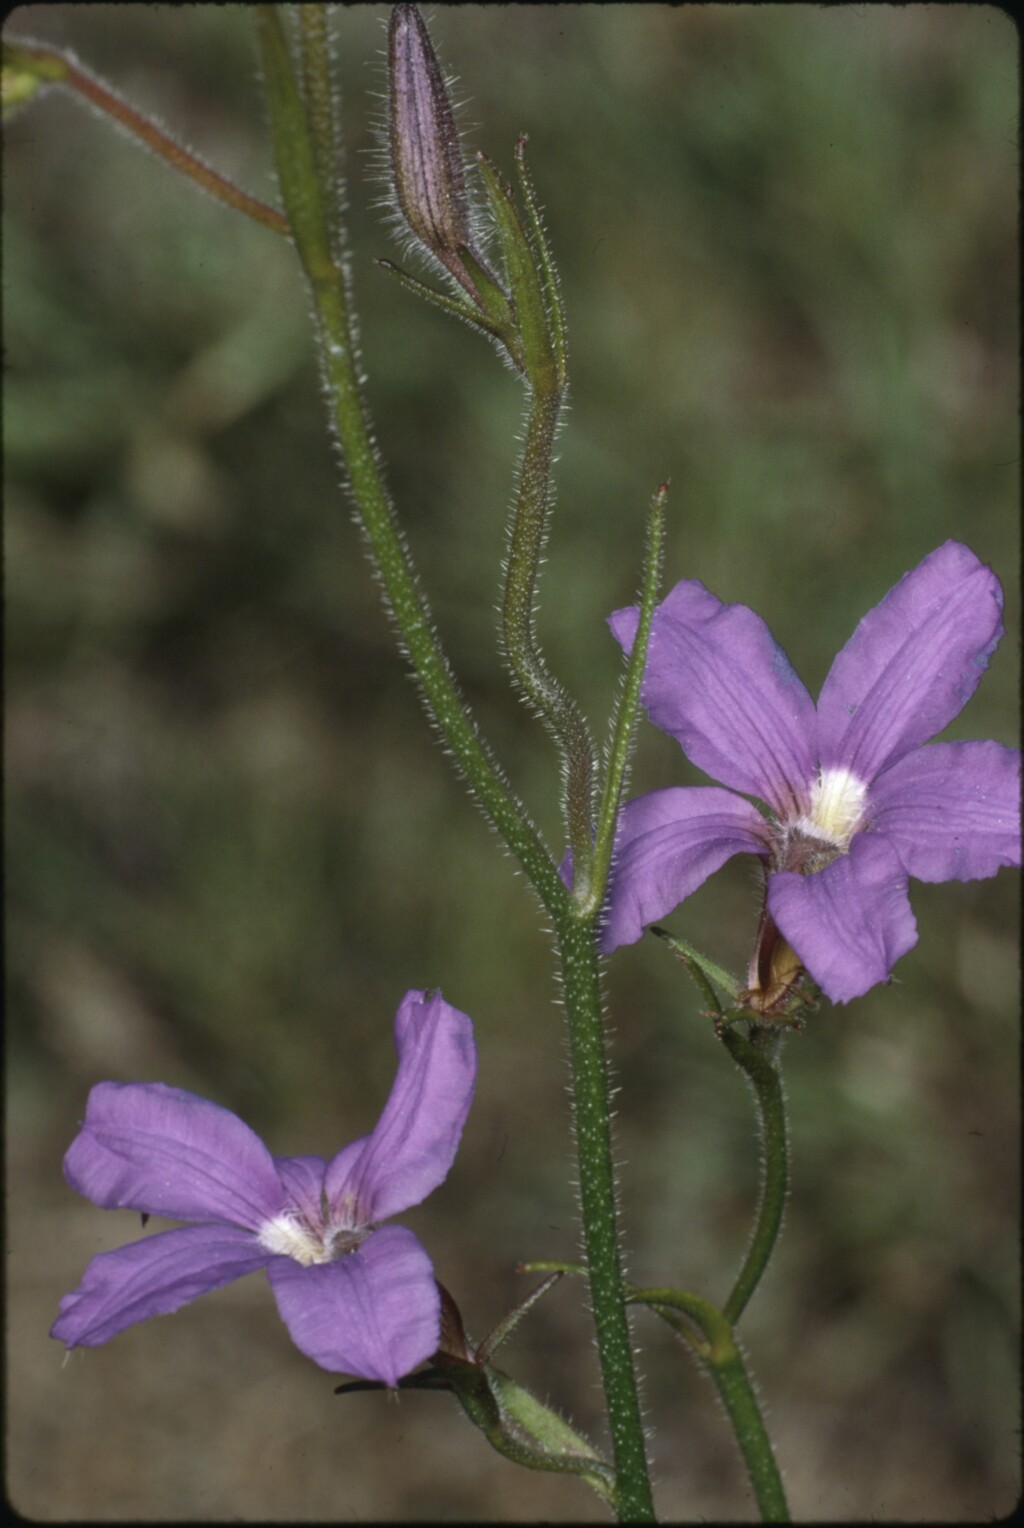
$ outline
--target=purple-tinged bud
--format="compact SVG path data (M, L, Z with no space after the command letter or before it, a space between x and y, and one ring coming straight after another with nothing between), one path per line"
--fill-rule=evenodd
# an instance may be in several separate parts
M458 135L442 72L423 20L413 4L397 4L392 10L388 43L390 90L390 154L395 192L403 215L415 236L450 269L459 262L459 247L471 247L472 239L462 157Z

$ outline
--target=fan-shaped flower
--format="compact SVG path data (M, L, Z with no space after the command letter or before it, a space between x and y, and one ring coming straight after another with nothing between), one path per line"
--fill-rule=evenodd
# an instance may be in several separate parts
M71 1347L100 1345L134 1323L176 1310L197 1296L265 1267L282 1317L299 1349L327 1370L346 1372L392 1386L439 1346L440 1300L429 1257L415 1236L401 1225L377 1229L379 1222L417 1204L444 1180L452 1164L473 1094L476 1064L471 1020L435 994L410 990L401 1002L394 1023L399 1068L388 1100L373 1132L347 1146L329 1162L316 1156L274 1158L256 1134L233 1113L183 1090L159 1084L102 1083L91 1089L85 1121L64 1160L70 1186L103 1208L125 1208L192 1222L93 1258L78 1289L64 1298L51 1334Z
M968 548L951 540L930 554L864 617L830 669L816 706L762 619L744 605L724 605L697 580L678 583L654 613L642 695L651 722L677 739L691 761L727 787L668 788L634 799L621 812L603 938L606 951L636 941L645 926L669 913L732 855L745 852L760 856L767 872L767 912L810 975L833 1001L848 1001L885 979L918 938L907 890L909 876L932 882L989 877L1002 865L1020 865L1020 754L991 740L926 744L961 711L976 687L1002 632L1000 583ZM628 653L639 619L632 607L610 617L613 632ZM743 797L758 797L765 812Z

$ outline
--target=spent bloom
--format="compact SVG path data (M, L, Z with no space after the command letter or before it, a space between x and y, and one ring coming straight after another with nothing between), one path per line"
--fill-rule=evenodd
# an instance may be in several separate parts
M185 1091L161 1084L98 1084L90 1092L85 1122L65 1157L65 1177L74 1189L102 1208L124 1208L191 1222L93 1258L78 1289L64 1298L51 1334L71 1347L100 1345L134 1323L170 1311L245 1274L265 1267L281 1315L297 1348L327 1370L345 1372L391 1385L436 1351L440 1333L440 1299L428 1255L410 1230L378 1223L417 1204L445 1179L454 1158L474 1090L476 1060L471 1020L440 997L415 990L406 993L394 1019L398 1067L391 1094L373 1131L327 1161L318 1157L273 1157L257 1135L232 1112Z
M775 939L777 965L792 980L801 964L832 1001L847 1002L888 977L896 961L916 944L917 931L908 896L908 877L931 882L989 877L1003 865L1020 865L1020 754L993 741L929 743L967 704L1002 634L1000 584L966 546L949 541L926 557L864 617L832 665L816 706L762 619L746 606L723 604L698 581L681 581L655 610L641 697L652 722L677 740L693 763L727 787L662 788L629 802L621 814L603 938L606 951L637 940L645 926L666 915L733 854L758 855L768 876L761 940L762 956ZM638 612L631 607L611 615L611 630L628 653L637 630ZM756 949L750 986L762 985L768 963L759 973Z

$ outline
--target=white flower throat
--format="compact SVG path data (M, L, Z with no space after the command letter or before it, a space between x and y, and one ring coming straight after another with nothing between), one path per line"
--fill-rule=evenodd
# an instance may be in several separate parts
M342 1226L329 1226L325 1229L314 1229L302 1216L285 1213L265 1223L259 1230L259 1241L268 1250L276 1254L290 1257L304 1266L327 1263L356 1250L369 1231Z
M811 873L822 869L840 855L846 853L854 834L864 826L867 784L845 768L834 767L821 771L812 788L809 812L779 825L779 835L774 848L774 869Z

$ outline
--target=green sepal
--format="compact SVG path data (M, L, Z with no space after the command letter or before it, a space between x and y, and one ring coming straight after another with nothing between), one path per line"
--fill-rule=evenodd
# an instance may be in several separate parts
M541 1471L573 1474L585 1480L603 1500L616 1507L615 1475L610 1465L564 1419L496 1367L472 1362L448 1362L410 1375L399 1381L399 1390L447 1390L455 1393L468 1417L496 1451L520 1466ZM379 1381L356 1380L342 1384L334 1389L337 1395L384 1389Z
M523 1467L541 1471L573 1474L585 1480L603 1499L614 1507L616 1499L614 1472L607 1462L560 1416L495 1366L472 1363L424 1371L401 1382L402 1388L449 1389L455 1393L468 1417L496 1451Z
M559 372L537 259L517 212L511 189L485 154L479 153L477 157L500 245L511 296L515 307L527 373L535 381L543 381L551 391L558 385Z
M490 289L499 295L508 316L507 320L495 319L484 303L484 294L488 289L480 267L464 249L459 255L467 273L471 276L481 302L472 303L435 289L422 282L388 259L377 259L376 264L397 278L406 288L434 306L468 323L489 338L497 341L506 350L517 370L523 372L523 359L511 307L500 287L494 282ZM499 305L495 300L489 307L497 309Z
M510 1337L523 1318L542 1297L561 1280L566 1270L559 1269L555 1271L521 1301L502 1319L495 1326L481 1342L476 1351L476 1360L480 1363L486 1363L497 1349Z
M498 327L481 313L480 309L461 299L439 291L425 284L388 259L380 258L375 263L398 279L406 288L433 305L477 327L489 335L501 339L505 338Z
M489 1362L491 1356L538 1300L559 1280L570 1265L556 1270L518 1304L476 1348L467 1338L458 1306L448 1290L439 1283L441 1306L441 1339L431 1367L398 1380L399 1390L451 1390L458 1398L466 1414L497 1451L514 1462L531 1469L574 1474L586 1480L602 1498L614 1507L617 1499L613 1468L563 1418ZM336 1387L336 1395L385 1388L379 1381L357 1380Z
M496 331L514 333L516 322L515 308L507 293L486 266L476 257L468 246L463 245L458 248L458 256L476 289L480 303L488 319L493 323Z

